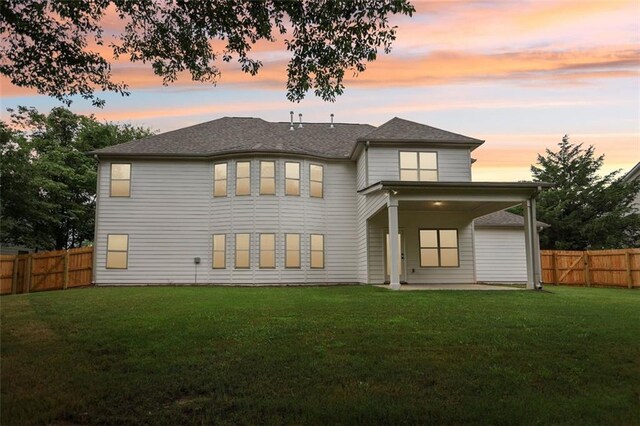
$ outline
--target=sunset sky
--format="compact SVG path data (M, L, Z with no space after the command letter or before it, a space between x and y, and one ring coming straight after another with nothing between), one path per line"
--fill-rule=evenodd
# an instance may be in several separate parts
M347 81L345 93L334 103L325 103L310 94L299 105L286 101L285 69L289 54L283 47L283 36L275 43L261 43L255 47L255 56L266 64L256 78L246 75L233 65L222 67L222 77L216 87L191 82L188 76L165 88L147 65L123 61L114 63L114 81L126 81L132 90L129 98L107 93L99 95L108 101L102 110L81 99L75 99L70 109L78 113L93 114L100 119L148 126L155 130L166 131L226 116L255 116L271 121L288 121L290 109L302 113L305 121L329 122L329 113L334 113L338 122L352 122L379 125L396 116L486 140L485 144L475 152L474 180L522 180L531 178L529 167L546 147L554 148L564 134L569 134L572 141L595 145L597 154L606 154L605 171L620 169L629 170L640 158L640 0L460 1L413 2L418 12L412 17L393 17L393 23L398 26L398 37L390 53L369 64L365 72ZM7 119L6 109L20 105L34 106L43 111L59 105L58 101L12 85L2 78L2 118ZM104 23L111 32L120 26L116 17L108 16Z

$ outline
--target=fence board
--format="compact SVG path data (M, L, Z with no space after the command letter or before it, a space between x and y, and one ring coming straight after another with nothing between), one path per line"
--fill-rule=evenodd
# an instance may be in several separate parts
M42 291L87 286L92 284L93 247L85 247L73 249L36 253L25 255L0 255L0 294L11 294L14 287L16 293L27 293L31 291Z
M640 249L633 249L576 251L548 250L541 251L542 278L544 283L580 286L590 286L617 287L640 288Z

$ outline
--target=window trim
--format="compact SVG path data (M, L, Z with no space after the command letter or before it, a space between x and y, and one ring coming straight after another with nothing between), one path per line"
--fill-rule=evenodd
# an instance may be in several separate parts
M289 269L298 270L302 268L302 258L301 254L302 242L302 235L299 233L284 233L284 245L285 249L284 264L285 269ZM298 255L298 266L287 266L287 264L289 249L286 237L290 235L298 235L298 245L297 250L292 251L297 251Z
M129 264L128 260L129 246L129 234L107 234L107 239L106 246L107 250L105 261L105 269L116 270L127 270ZM109 253L111 252L126 253L126 267L122 268L114 267L108 267ZM127 246L126 250L109 250L109 237L113 235L116 236L120 236L127 235Z
M326 267L325 244L325 234L309 234L309 265L310 269L318 270L322 270ZM322 267L312 266L313 262L312 261L313 253L321 250L313 250L313 245L312 241L314 236L322 236L322 249L321 251L323 255L322 260L323 258Z
M460 250L459 243L460 245L459 230L456 228L419 228L418 231L418 253L419 267L422 269L447 268L460 268ZM456 246L455 248L457 252L457 265L453 266L441 266L441 249L452 249L455 247L442 247L440 243L440 231L456 231ZM435 249L437 250L438 262L438 266L423 266L421 251L423 249ZM437 247L433 247L422 246L420 236L420 231L436 231Z
M264 233L258 233L259 237L258 245L259 247L258 266L259 269L264 269L271 270L276 269L277 265L276 251L277 243L277 233L271 232L266 232ZM263 250L266 251L273 251L273 266L263 266L261 261L262 257L261 255L263 251L262 244L262 235L273 235L273 250Z
M302 166L301 162L297 161L286 161L285 159L284 166L284 196L301 196L301 188ZM291 178L287 177L287 164L298 164L298 178ZM298 194L287 194L287 180L298 181Z
M277 161L273 160L260 160L259 163L260 167L259 168L259 195L277 195L277 183L276 185L277 177ZM262 185L263 179L273 179L273 193L262 193ZM262 172L262 165L265 163L273 163L273 177L263 177Z
M109 193L109 197L120 198L131 198L131 194L132 170L132 162L110 162L110 170ZM113 179L113 165L129 165L129 179ZM113 195L113 181L129 181L129 188L128 195Z
M216 269L218 270L227 268L227 255L226 251L227 245L227 234L222 233L220 234L212 234L212 261L211 266L212 264L212 269ZM224 245L222 250L216 249L215 244L215 236L224 236ZM215 266L215 252L223 252L223 266Z
M324 190L324 175L325 177L324 168L325 168L323 164L315 163L310 163L309 166L309 197L312 198L324 198L325 191ZM317 166L321 168L322 172L322 180L320 181L313 180L312 177L311 169L313 166ZM312 195L311 188L311 183L313 182L322 184L321 185L321 195L319 196Z
M223 198L229 196L228 185L229 171L229 167L228 162L219 162L213 164L213 189L212 193L214 198ZM225 187L225 195L216 195L216 184L218 181L222 181L222 179L216 179L216 166L225 165L226 167L224 183L225 182L224 189Z
M439 158L438 151L420 151L402 150L398 150L398 170L399 174L398 177L400 181L403 181L401 176L403 170L412 171L416 171L418 179L417 181L404 181L407 182L436 182L440 181L439 166ZM436 169L421 169L420 164L420 153L431 153L435 154L436 158ZM416 153L417 169L407 168L402 168L401 159L401 153ZM420 180L420 170L429 171L436 171L436 181L424 181Z
M252 163L249 159L249 161L236 161L235 164L236 165L235 170L235 196L251 196L252 194L251 179L252 175ZM249 190L248 194L238 194L238 180L241 179L248 179L249 183ZM242 163L246 163L249 164L249 176L240 178L238 176L238 165Z
M234 269L243 270L247 270L251 269L251 245L252 233L234 233ZM240 251L246 251L248 255L248 262L247 266L237 266L238 262L238 235L246 235L249 237L249 241L248 248Z

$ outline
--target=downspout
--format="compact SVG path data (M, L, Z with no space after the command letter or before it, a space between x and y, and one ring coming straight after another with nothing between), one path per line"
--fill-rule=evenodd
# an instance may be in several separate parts
M368 163L369 165L368 158L368 150L370 145L370 141L366 141L365 146L365 187L367 187L370 185L369 180L369 170Z
M96 285L97 256L98 237L99 209L100 190L101 176L101 163L96 153L93 158L97 161L97 174L96 191L96 195L94 217L94 229L93 252L92 273L92 277L93 285Z

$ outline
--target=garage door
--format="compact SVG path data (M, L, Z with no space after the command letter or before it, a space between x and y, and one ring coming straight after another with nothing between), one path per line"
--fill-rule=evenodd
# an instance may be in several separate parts
M527 277L526 270L526 259L524 229L515 228L476 228L475 233L476 274L478 282L526 282Z

